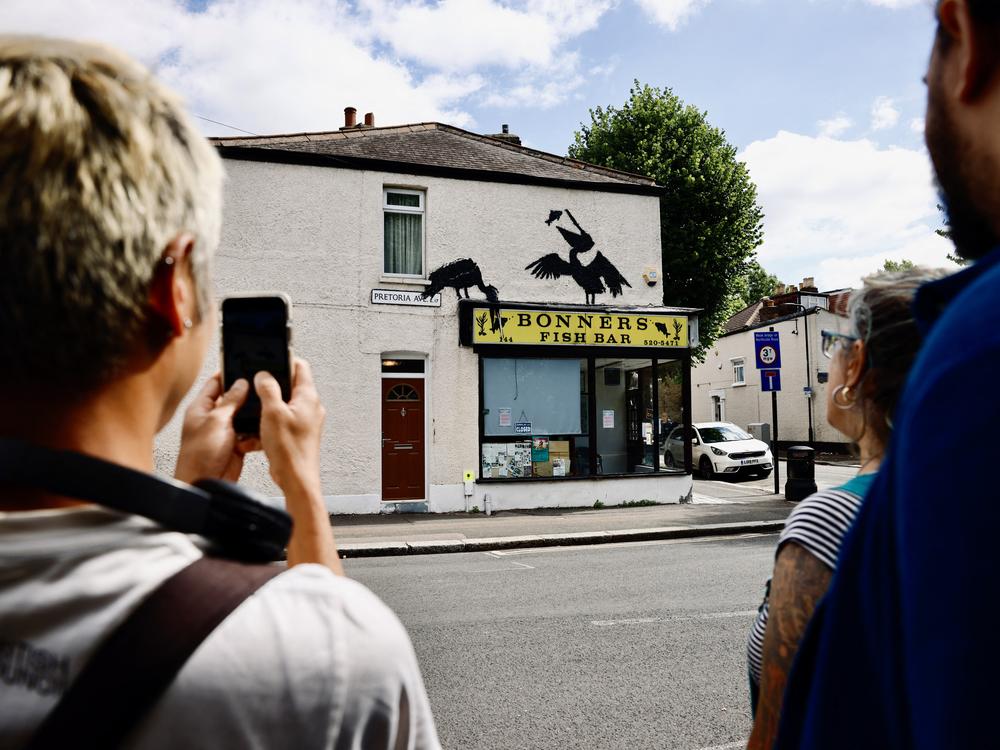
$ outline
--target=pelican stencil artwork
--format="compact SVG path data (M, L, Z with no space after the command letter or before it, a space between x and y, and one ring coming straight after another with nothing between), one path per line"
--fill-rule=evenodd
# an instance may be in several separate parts
M550 226L561 219L564 213L579 232L560 226L555 227L570 246L569 261L564 260L558 253L549 253L525 267L538 279L557 279L565 275L571 276L574 280L585 292L585 304L595 304L595 296L610 290L613 297L621 296L624 286L632 287L612 263L599 251L589 264L583 265L578 258L579 254L589 252L594 246L593 238L580 225L570 211L566 208L565 212L556 210L551 211L545 223Z
M430 299L447 288L454 289L460 301L463 297L469 299L469 287L476 287L486 298L490 304L490 316L493 332L500 330L506 319L500 317L499 292L495 286L485 284L481 270L476 262L469 258L451 261L429 273L430 284L420 296L424 299ZM480 328L485 327L485 321L480 321Z

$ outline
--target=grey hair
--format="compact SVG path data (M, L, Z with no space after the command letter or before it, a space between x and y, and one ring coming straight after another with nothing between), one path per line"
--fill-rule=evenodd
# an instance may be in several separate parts
M864 342L866 349L866 366L859 388L859 402L865 416L865 429L872 429L883 445L887 444L895 412L910 369L923 340L913 314L913 301L919 286L950 274L947 270L916 267L903 271L881 273L865 278L862 287L850 294L847 312L852 335Z
M135 61L99 45L35 37L0 36L0 343L0 382L10 385L92 388L117 376L144 344L155 351L165 341L163 330L153 330L149 306L150 285L166 245L184 231L195 237L190 260L200 311L211 303L211 262L220 235L222 163L215 151L189 120L178 99Z

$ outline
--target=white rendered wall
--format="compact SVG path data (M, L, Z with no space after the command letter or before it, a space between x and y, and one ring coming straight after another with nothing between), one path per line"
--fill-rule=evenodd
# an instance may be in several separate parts
M554 227L545 225L550 210L570 210L606 256L631 284L622 297L598 296L597 304L662 305L660 287L647 287L640 277L645 268L660 270L659 210L657 197L434 178L353 170L227 160L223 235L214 275L218 294L259 290L283 290L293 301L295 351L310 361L328 417L323 442L322 483L331 513L367 513L381 510L381 358L386 353L427 358L426 502L414 507L435 512L463 510L476 501L464 497L462 481L465 470L478 471L478 356L459 345L456 293L445 289L441 308L370 305L372 288L419 290L423 287L384 280L382 275L384 186L426 189L426 271L465 256L477 261L486 283L497 286L503 301L583 304L584 293L570 278L542 281L531 276L524 266L552 251L568 256L568 246ZM518 483L494 493L512 508L593 504L595 498L610 505L619 491L623 500L664 496L675 501L686 494L682 481L669 476L663 480L603 480L601 496L581 489L581 482L566 482L563 489L537 489L554 483ZM157 466L170 472L176 455L180 423L179 414L160 436ZM279 496L259 455L248 458L244 482L268 496ZM218 368L215 340L202 377ZM639 495L629 486L636 481L649 488ZM582 256L584 264L596 253Z
M802 392L807 383L806 350L806 328L808 324L813 417L815 442L848 444L848 439L828 424L826 417L827 386L818 382L818 372L828 372L829 360L821 354L821 329L842 331L846 320L823 309L814 314L774 324L774 329L780 334L782 391L778 395L779 441L805 442L808 438L809 401ZM721 394L725 399L724 420L745 428L752 422L772 422L771 394L762 392L760 375L755 365L754 331L746 331L718 339L713 349L708 352L704 363L695 367L692 373L692 410L694 422L714 421L712 394ZM734 386L731 360L736 357L745 358L746 386ZM765 326L754 330L767 331L771 326Z

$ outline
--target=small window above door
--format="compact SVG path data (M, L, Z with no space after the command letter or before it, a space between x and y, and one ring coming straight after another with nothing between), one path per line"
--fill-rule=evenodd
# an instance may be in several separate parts
M382 365L381 370L383 374L421 374L425 372L425 361L421 359L391 359L387 358L382 360Z

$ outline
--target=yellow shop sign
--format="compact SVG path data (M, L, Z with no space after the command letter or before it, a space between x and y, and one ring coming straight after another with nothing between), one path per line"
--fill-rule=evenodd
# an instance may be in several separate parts
M570 312L493 308L475 308L473 315L473 344L482 344L598 346L655 347L686 348L689 344L688 318L659 314Z

